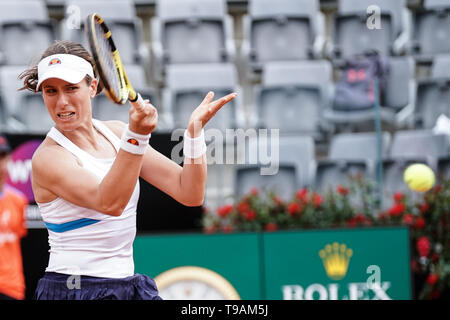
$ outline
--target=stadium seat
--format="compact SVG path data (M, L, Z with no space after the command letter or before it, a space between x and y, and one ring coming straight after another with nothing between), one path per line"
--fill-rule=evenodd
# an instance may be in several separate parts
M20 122L24 124L25 128L24 132L31 134L37 134L44 135L54 126L54 122L50 116L41 95L26 91L19 98L18 105L19 103L18 111L15 116Z
M414 113L415 115L415 129L430 129L434 127L438 118L442 114L450 118L450 55L436 55L433 61L430 77L423 79L418 79L416 104Z
M313 138L309 136L279 136L279 148L275 147L278 152L278 162L274 163L277 159L276 155L271 154L269 159L261 159L262 155L268 155L272 147L270 136L267 140L259 138L250 139L246 147L244 164L238 164L235 168L234 174L235 190L237 196L241 196L247 192L253 187L269 190L273 187L277 188L277 195L286 199L291 197L296 189L301 187L312 186L314 182L315 158L315 147ZM270 159L272 162L268 163Z
M26 131L26 127L24 123L22 123L20 119L21 117L20 112L23 111L20 107L21 100L23 96L34 93L23 91L19 91L17 90L23 86L23 82L17 78L22 72L29 68L27 65L18 66L14 65L6 65L0 67L0 96L2 96L3 103L7 119L8 129L14 131ZM37 96L42 100L42 96L38 95Z
M0 94L4 97L6 121L6 129L11 132L16 132L36 134L45 134L54 125L53 121L49 115L41 94L35 93L28 90L18 91L23 85L23 81L18 79L18 76L24 71L30 67L23 64L23 66L2 66L0 69Z
M39 59L43 51L57 38L56 31L56 23L49 18L46 6L44 1L36 0L25 0L21 1L0 1L0 34L2 40L0 46L0 63L10 65L26 65L36 63Z
M233 29L233 21L227 12L227 5L225 0L161 0L156 2L156 15L151 19L152 49L154 60L152 66L154 78L162 82L166 65L192 63L211 63L234 62L235 52Z
M373 172L370 171L369 162L362 160L333 160L330 159L318 161L316 169L314 186L316 191L320 193L324 193L330 189L330 188L334 190L339 184L348 186L351 177L355 178L358 176L362 176L373 180Z
M450 179L450 157L446 157L444 158L440 158L438 161L438 165L437 172L436 177L437 175L438 180L445 179Z
M406 0L338 0L338 10L334 18L331 41L326 48L329 56L334 59L344 59L352 56L356 54L363 54L371 50L375 50L384 55L399 55L406 52L409 40L409 32L411 21L411 16L406 5ZM380 28L369 28L372 19L376 19L376 16L369 17L369 13L374 12L369 9L376 5L379 9Z
M8 124L8 119L9 117L8 110L4 102L4 100L3 96L0 95L0 130L1 132L5 132L9 131Z
M243 116L238 116L241 114L239 88L237 76L237 72L233 64L223 63L215 64L189 64L171 65L167 67L166 87L163 90L163 107L171 123L173 128L186 128L191 114L194 110L203 100L208 91L213 91L216 99L233 92L238 92L238 96L219 110L213 118L206 124L205 129L211 128L215 128L224 132L227 128L231 129L241 126Z
M280 165L278 173L275 175L261 175L259 166L251 165L238 168L236 173L235 182L236 198L239 199L250 192L253 188L257 188L263 198L266 196L266 192L274 192L277 196L286 201L291 199L298 187L298 182L296 179L296 169L294 165L284 164Z
M322 117L322 111L328 107L331 101L332 73L332 65L326 60L314 60L312 61L284 62L276 62L266 63L263 68L261 85L255 86L255 97L256 105L254 115L258 116L256 127L272 129L276 128L280 129L280 133L310 134L318 140L323 139L324 132L327 130L325 121Z
M364 132L360 133L345 133L333 135L331 138L328 158L334 160L359 160L368 159L374 162L377 158L377 137L375 132ZM391 141L391 134L388 132L383 132L382 137L382 158L388 157Z
M432 66L431 71L431 77L434 78L450 78L450 54L439 54L434 57Z
M129 104L121 105L115 104L107 98L105 94L102 93L93 100L93 117L100 120L120 120L129 123ZM159 104L155 90L147 85L144 69L137 65L125 65L125 69L128 77L134 88L144 99L149 99L152 104L158 109Z
M257 71L261 71L262 66L267 62L280 61L294 61L313 58L317 59L323 57L323 52L325 40L325 19L320 10L320 5L318 0L280 0L276 1L266 0L249 0L248 13L243 18L243 38L241 55L248 66L250 72Z
M109 1L95 0L85 0L81 1L71 0L66 2L65 9L65 17L60 24L61 39L74 41L80 43L88 50L87 40L84 31L84 25L86 17L90 14L96 12L104 19L107 25L111 30L115 44L119 51L122 60L124 64L139 64L145 67L149 66L150 62L150 52L142 41L142 21L137 17L134 4L131 0L113 0ZM73 12L71 8L76 8Z
M414 14L414 23L412 37L411 51L419 63L424 62L431 62L435 55L445 53L450 53L450 45L448 39L448 35L450 32L450 2L443 0L424 0L423 6L423 10L416 10Z
M414 76L415 66L413 58L409 56L400 57L392 56L388 58L388 71L386 83L386 90L381 94L380 105L380 118L382 122L391 125L396 128L399 127L412 127L414 122L414 110L416 95L416 82ZM375 108L348 111L346 110L337 110L332 106L324 111L324 118L335 126L340 127L350 128L350 131L354 131L353 126L358 126L365 123L369 123L373 124L376 116ZM373 128L368 131L375 130Z
M394 134L389 157L394 158L424 158L430 165L432 169L437 169L437 160L450 155L449 140L448 136L443 134L435 134L430 130L400 130Z

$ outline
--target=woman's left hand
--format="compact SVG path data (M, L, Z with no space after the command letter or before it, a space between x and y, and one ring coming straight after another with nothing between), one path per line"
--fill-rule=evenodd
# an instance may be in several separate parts
M212 101L214 93L210 91L205 97L201 104L194 110L190 117L187 130L191 138L194 138L200 135L201 131L209 120L213 117L220 108L233 99L237 96L237 93L232 93L214 101Z

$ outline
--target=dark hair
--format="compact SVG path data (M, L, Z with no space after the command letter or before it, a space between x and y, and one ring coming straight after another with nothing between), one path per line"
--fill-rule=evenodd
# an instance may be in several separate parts
M90 63L93 68L94 76L98 78L98 72L95 66L94 61L92 57L86 49L80 44L75 42L62 40L56 40L51 46L46 49L42 55L40 60L52 55L57 54L70 54L75 55L84 59ZM18 79L23 80L24 86L18 90L24 90L26 89L31 91L36 92L36 88L38 81L38 66L36 65L31 68L24 71L19 75ZM99 80L99 82L96 95L102 92L103 86ZM84 78L89 86L91 84L92 78L88 75Z

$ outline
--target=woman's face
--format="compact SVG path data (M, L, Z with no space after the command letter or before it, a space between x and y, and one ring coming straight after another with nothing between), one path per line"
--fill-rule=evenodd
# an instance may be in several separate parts
M94 78L89 86L85 79L76 84L73 84L57 78L51 78L46 80L42 84L42 95L46 106L50 115L55 123L56 127L64 131L71 131L77 128L86 121L91 121L92 116L91 103L91 99L95 97L97 85L97 80Z

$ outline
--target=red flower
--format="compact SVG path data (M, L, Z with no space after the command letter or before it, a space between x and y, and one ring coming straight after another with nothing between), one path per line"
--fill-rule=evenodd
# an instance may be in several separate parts
M357 223L361 224L365 222L366 219L364 215L360 213L359 213L355 215L355 219Z
M421 218L420 215L415 221L414 228L419 229L421 229L425 227L425 221L422 216Z
M290 216L294 216L300 213L301 208L299 204L297 202L293 202L289 204L287 208L288 213Z
M389 215L395 217L393 216L398 216L402 214L403 213L405 209L405 205L402 203L397 203L390 209L389 209L388 213Z
M204 232L208 234L211 234L216 232L217 230L216 226L212 225L212 226L205 227Z
M417 272L419 271L419 267L417 263L417 261L413 260L411 262L411 268L413 272Z
M253 196L257 196L259 193L259 192L258 188L254 187L250 190L250 194Z
M271 222L271 223L266 224L265 229L265 230L269 232L276 231L278 228L277 224Z
M313 197L313 204L315 208L319 207L322 204L323 200L323 199L319 194L315 193Z
M442 187L439 183L438 186L437 184L434 190L435 193L439 193L442 189Z
M425 202L426 203L421 204L420 207L420 211L423 213L427 212L429 208L429 204Z
M233 209L233 206L231 205L226 205L219 207L217 210L219 216L223 218L224 217L225 217L231 213Z
M248 203L244 201L243 201L239 203L237 209L239 213L243 213L247 212L251 209Z
M348 222L348 226L352 228L356 226L357 225L357 221L356 221L355 217L352 217Z
M394 201L397 203L401 202L403 200L404 196L402 192L396 192L393 197Z
M439 259L439 254L435 253L433 253L432 256L432 258L431 258L433 262L437 262Z
M367 218L361 213L358 213L348 221L348 226L350 227L354 227L359 224L360 225L371 225L371 221Z
M296 197L300 200L304 202L307 202L308 192L309 191L305 188L303 188L299 190L296 193Z
M437 274L431 274L429 275L428 276L426 282L427 280L427 282L430 286L434 286L434 285L437 281L439 277Z
M279 206L283 206L284 205L284 201L280 198L278 196L274 196L273 200L275 204Z
M339 184L336 189L339 194L345 196L349 194L349 189Z
M247 212L245 216L248 221L252 221L256 218L256 214L255 211L251 210Z
M414 222L414 216L411 214L408 213L404 214L403 218L403 222L405 225L412 226L412 225Z
M440 297L441 293L439 290L435 289L433 290L432 290L431 294L431 298L434 299L438 299Z
M228 225L226 225L222 227L222 231L225 233L231 233L233 230L232 226Z
M417 240L416 247L421 257L426 257L429 255L430 251L430 242L428 238L424 236L422 236Z

